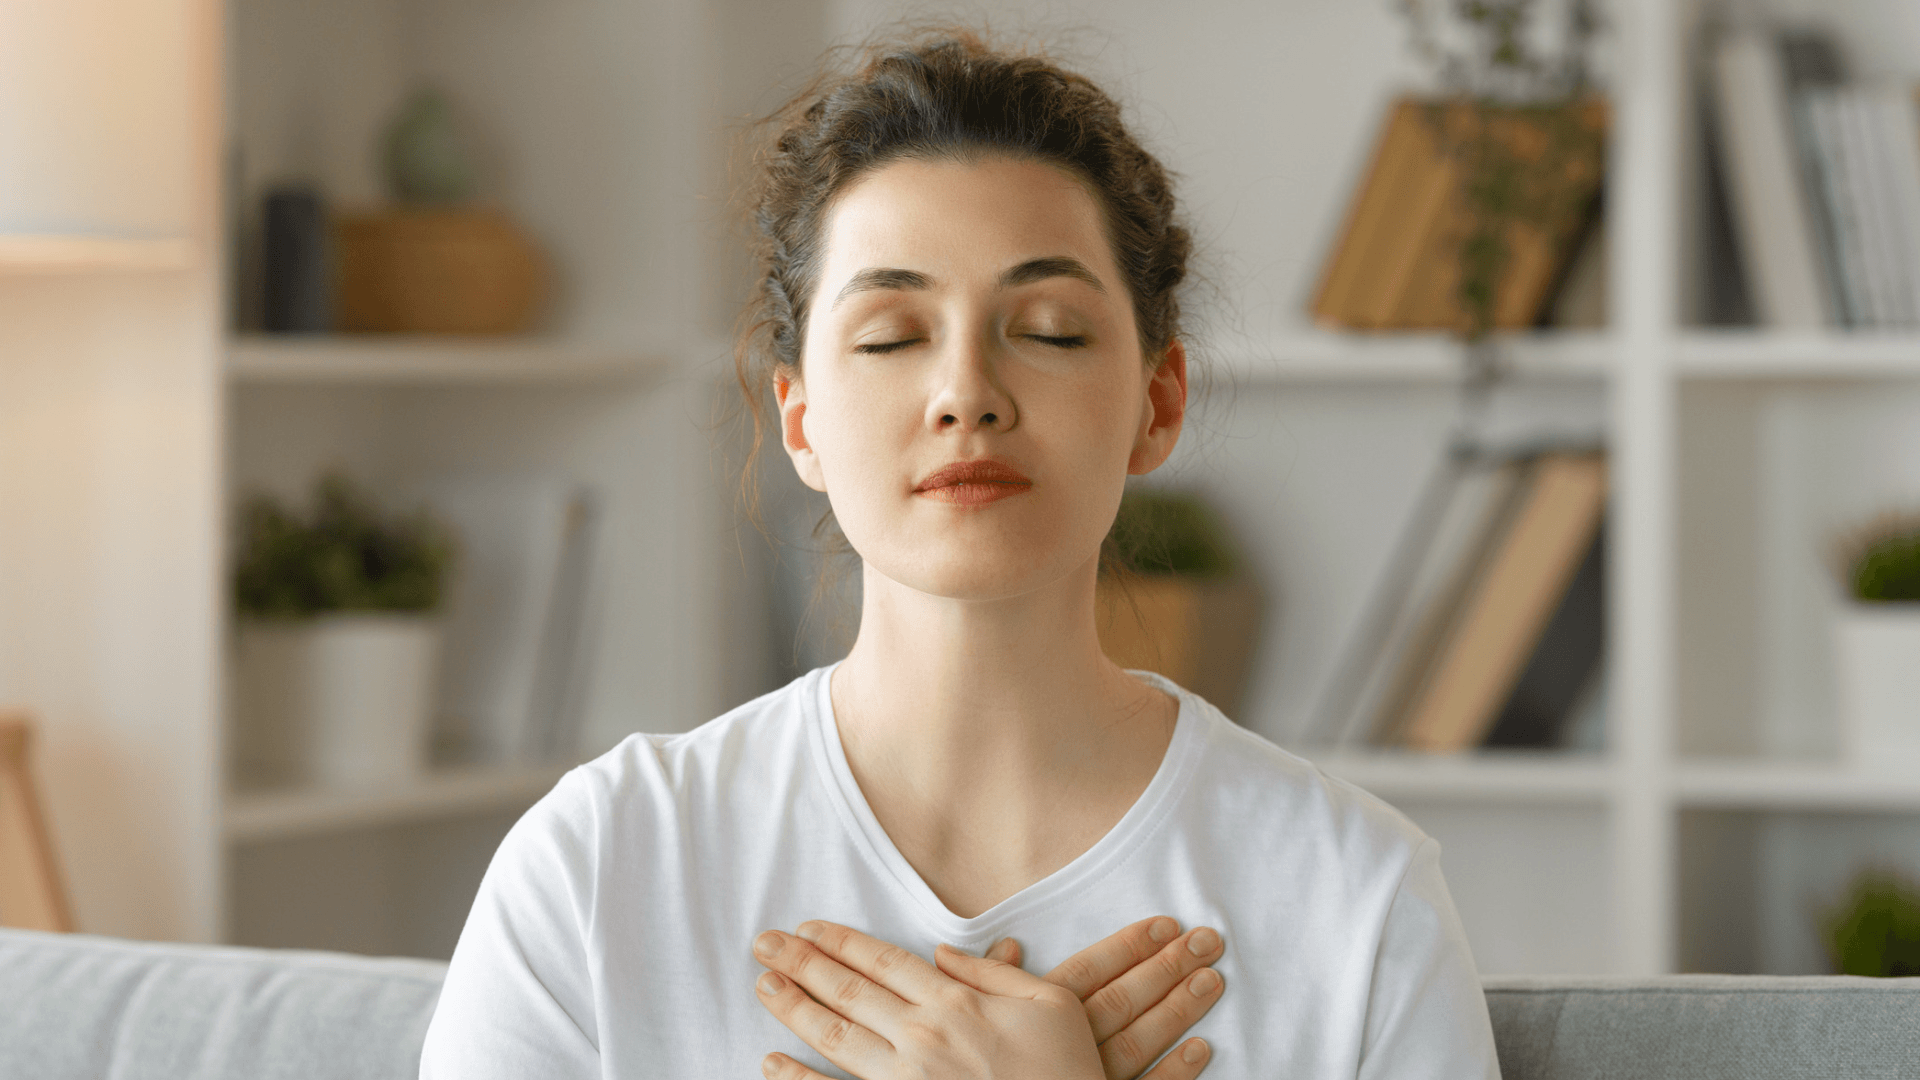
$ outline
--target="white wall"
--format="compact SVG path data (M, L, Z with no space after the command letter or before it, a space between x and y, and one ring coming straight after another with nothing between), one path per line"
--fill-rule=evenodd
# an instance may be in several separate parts
M218 486L217 259L213 244L218 42L217 7L208 0L75 0L0 6L0 10L0 231L190 236L200 256L191 270L148 274L0 275L0 700L29 707L43 718L40 780L81 929L136 937L211 939L216 931L217 842L215 645L220 617L216 496Z

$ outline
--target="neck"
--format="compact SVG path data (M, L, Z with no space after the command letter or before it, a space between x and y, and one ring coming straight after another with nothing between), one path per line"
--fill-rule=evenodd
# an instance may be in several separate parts
M860 634L832 683L836 719L849 764L882 826L935 892L953 909L985 908L1070 861L1108 831L1150 782L1171 737L1176 707L1169 696L1125 673L1103 655L1094 621L1095 561L1037 593L995 601L959 601L915 591L866 568Z

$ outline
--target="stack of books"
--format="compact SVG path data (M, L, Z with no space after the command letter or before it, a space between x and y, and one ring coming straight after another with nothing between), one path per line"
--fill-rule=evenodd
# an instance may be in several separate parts
M1416 541L1389 570L1377 627L1363 628L1333 686L1317 740L1331 745L1365 744L1449 753L1481 746L1554 748L1592 745L1602 689L1605 634L1605 547L1606 459L1597 449L1558 449L1474 456L1453 460L1412 528Z
M1709 150L1723 183L1748 304L1760 325L1801 330L1831 326L1888 329L1920 328L1920 113L1911 83L1850 84L1837 47L1824 35L1802 31L1786 35L1741 28L1725 32L1707 50L1712 102Z
M1535 212L1516 214L1503 231L1508 259L1493 296L1493 322L1497 328L1522 328L1540 324L1597 325L1604 321L1604 242L1599 215L1604 139L1608 118L1607 104L1594 98L1564 107L1506 107L1402 97L1392 104L1361 185L1354 196L1311 303L1313 316L1323 326L1362 330L1463 330L1469 321L1460 299L1462 245L1472 230L1474 210L1467 191L1469 184L1505 184ZM1502 147L1501 176L1474 176L1472 143L1481 138ZM1580 136L1569 151L1568 134Z

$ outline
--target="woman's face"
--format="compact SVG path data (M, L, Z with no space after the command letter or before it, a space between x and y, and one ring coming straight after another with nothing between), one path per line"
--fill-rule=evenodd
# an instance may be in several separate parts
M1178 436L1186 396L1184 353L1175 344L1156 370L1142 355L1127 287L1114 262L1098 203L1078 178L1050 164L992 156L975 162L900 160L873 172L842 194L824 226L824 257L803 346L803 374L777 381L786 447L803 481L827 494L839 525L870 568L914 590L957 599L991 600L1031 593L1093 562L1116 513L1127 474L1148 472L1164 461Z

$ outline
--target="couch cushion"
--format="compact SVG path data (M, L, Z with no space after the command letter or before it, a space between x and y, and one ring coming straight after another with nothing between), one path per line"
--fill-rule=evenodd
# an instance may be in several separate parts
M429 961L364 958L334 954L130 942L105 938L0 930L0 1076L58 1080L136 1080L192 1077L201 1080L414 1080L426 1028L439 993L446 966Z
M1656 1080L1758 1080L1826 1078L1837 1080L1911 1079L1920 1075L1920 979L1699 975L1652 979L1550 978L1489 978L1485 983L1504 1080L1617 1080L1628 1077Z

